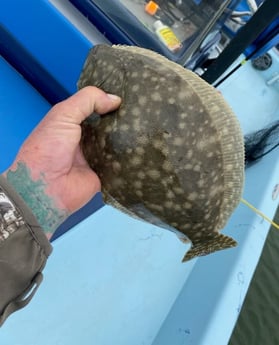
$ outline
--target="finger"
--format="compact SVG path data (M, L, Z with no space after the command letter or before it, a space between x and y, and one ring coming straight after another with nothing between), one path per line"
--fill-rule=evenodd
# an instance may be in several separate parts
M47 117L53 119L67 122L76 124L80 124L83 120L94 112L100 114L104 114L114 110L119 107L121 102L121 98L115 95L111 95L106 93L100 89L92 86L87 86L76 93L64 101L61 102L54 106L47 115Z

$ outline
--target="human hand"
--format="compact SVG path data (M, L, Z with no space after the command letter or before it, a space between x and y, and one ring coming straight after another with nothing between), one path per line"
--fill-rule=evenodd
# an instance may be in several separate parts
M100 181L96 174L89 167L80 150L79 144L81 136L81 122L92 113L105 114L119 107L121 101L119 97L108 95L96 87L89 86L84 88L66 100L54 106L26 140L20 150L14 163L5 173L7 179L21 196L31 209L49 239L60 223L66 219L69 215L83 206L100 190Z

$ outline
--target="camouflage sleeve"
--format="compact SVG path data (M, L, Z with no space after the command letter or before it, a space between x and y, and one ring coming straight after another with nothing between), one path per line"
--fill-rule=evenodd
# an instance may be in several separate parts
M43 278L42 271L51 252L52 248L50 244L31 211L20 197L7 182L5 178L0 175L0 327L10 314L19 309L27 305L32 298Z

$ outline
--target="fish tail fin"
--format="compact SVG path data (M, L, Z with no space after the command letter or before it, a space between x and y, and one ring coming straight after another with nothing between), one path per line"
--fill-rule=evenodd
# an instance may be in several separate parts
M193 243L192 247L191 248L185 255L182 261L183 262L189 261L190 260L196 257L207 255L223 249L235 247L237 243L234 239L228 236L218 233L212 238L208 240L200 242Z

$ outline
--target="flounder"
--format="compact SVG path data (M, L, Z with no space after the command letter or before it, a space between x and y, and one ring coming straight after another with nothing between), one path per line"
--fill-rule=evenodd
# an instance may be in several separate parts
M244 149L243 136L237 119L219 92L192 72L154 52L138 47L96 45L89 53L78 83L79 88L91 85L99 87L106 92L118 95L122 98L122 104L118 110L111 114L100 117L93 115L83 122L81 147L85 157L91 167L100 177L104 202L130 215L175 232L184 241L191 241L191 248L184 257L183 261L237 245L234 239L219 233L240 201L244 179Z

